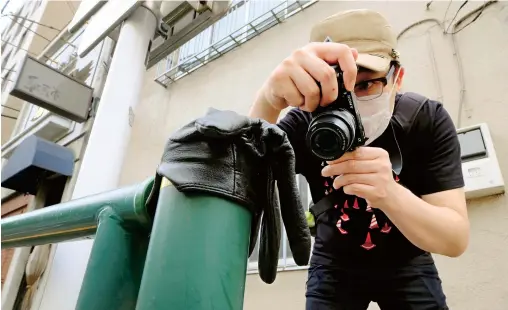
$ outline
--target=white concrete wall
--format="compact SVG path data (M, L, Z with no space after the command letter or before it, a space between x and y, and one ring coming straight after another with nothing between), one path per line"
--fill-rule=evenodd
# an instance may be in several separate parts
M397 31L425 18L443 19L448 2L435 1L427 11L424 2L403 2L387 1L365 2L356 1L350 2L321 1L276 27L177 82L166 89L153 82L154 70L147 71L142 101L135 111L134 130L123 172L122 184L136 182L152 175L159 161L165 140L172 132L192 119L201 116L209 106L247 113L256 91L273 68L294 49L306 43L311 25L337 11L352 8L370 8L380 11L388 17ZM430 22L411 29L399 39L403 63L407 70L405 90L418 91L425 95L442 100L457 125L464 126L485 122L489 124L504 177L508 178L508 138L506 128L508 121L508 99L506 92L508 65L506 58L508 47L508 3L501 2L487 9L477 21L456 35L456 42L463 68L465 86L464 101L460 103L459 72L450 35L443 35L443 29ZM458 259L436 257L451 309L478 310L484 309L499 310L508 308L508 248L508 208L506 199L504 195L468 202L472 234L468 251ZM281 272L273 285L264 285L256 275L248 275L245 309L303 309L306 271ZM469 2L457 18L482 4L481 2ZM461 3L453 1L446 18L451 19Z

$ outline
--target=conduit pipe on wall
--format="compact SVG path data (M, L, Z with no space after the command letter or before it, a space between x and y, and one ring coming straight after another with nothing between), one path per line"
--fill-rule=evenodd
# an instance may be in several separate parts
M464 104L465 98L465 81L463 73L463 67L459 52L457 45L455 33L458 26L473 15L493 4L499 2L496 0L492 0L494 1L489 1L468 13L461 18L452 26L452 30L451 34L453 47L454 49L454 53L458 68L459 72L459 81L461 89L460 91L458 116L457 127L461 128L462 120L462 112Z
M489 1L461 17L452 27L452 33L446 33L444 29L444 25L439 20L435 18L431 18L423 19L412 24L405 28L398 34L397 39L398 39L408 31L413 28L422 24L426 23L431 22L438 25L442 29L444 34L450 34L452 41L453 55L457 64L459 79L460 88L459 99L457 122L457 127L460 128L462 124L462 113L464 105L465 99L465 81L463 67L462 62L457 45L455 33L458 26L473 15L476 14L487 7L498 2L498 0Z
M397 36L397 41L407 32L413 28L426 23L432 23L440 27L444 33L444 26L438 19L434 18L426 18L428 19L423 19L412 24L402 30ZM442 86L439 77L438 69L436 63L435 56L432 49L432 43L431 38L429 33L430 49L434 74L438 84L438 88L439 96L443 99ZM463 79L462 68L460 65L458 68L459 73L459 77L461 89L463 84ZM453 43L453 54L456 59L457 57L457 53L455 45ZM458 116L459 122L460 120L461 113L459 108Z
M435 18L431 18L423 19L412 24L402 30L397 36L397 41L407 32L413 28L426 23L433 23L439 26L443 30L443 34L450 34L452 41L453 55L457 64L458 73L459 77L459 82L460 88L458 110L457 123L457 127L460 128L462 124L462 111L464 106L465 96L465 83L463 67L459 52L457 45L455 33L457 27L473 15L484 9L489 6L498 2L498 0L489 1L461 17L452 27L452 33L446 33L442 22Z

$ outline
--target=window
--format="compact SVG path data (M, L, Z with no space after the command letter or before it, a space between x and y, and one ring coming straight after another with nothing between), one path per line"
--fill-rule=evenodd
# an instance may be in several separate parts
M293 0L272 0L266 1L244 0L234 0L228 12L225 16L192 39L161 61L157 66L157 76L155 81L164 87L226 53L281 22L312 4L317 0L303 0L299 1Z
M282 237L279 252L279 256L278 269L280 270L295 269L302 268L301 266L297 266L293 259L292 253L288 241L287 236L284 229L282 229L281 234ZM302 204L306 212L307 211L311 201L310 189L304 177L300 175L297 176L297 181L300 191L300 197L302 200ZM258 262L259 254L258 256L259 246L259 237L257 242L252 254L249 258L248 263L248 267L247 272L252 273L257 272L258 268ZM315 240L312 237L312 246ZM281 221L281 227L284 227Z

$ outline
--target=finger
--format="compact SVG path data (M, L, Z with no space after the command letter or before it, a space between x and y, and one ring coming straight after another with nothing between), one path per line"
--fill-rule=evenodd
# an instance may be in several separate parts
M358 57L358 53L357 49L353 48L351 48L351 51L353 55L353 57L355 60L356 61Z
M277 108L283 109L287 107L290 103L294 106L298 107L304 103L303 97L298 91L288 73L294 66L291 62L285 61L274 70L266 84L267 91L265 93L267 101Z
M328 63L333 65L338 63L341 69L344 73L344 82L345 86L348 91L353 91L354 87L356 81L357 69L355 58L353 55L353 51L346 45L338 43L328 42L317 42L308 46L316 55L318 57L324 60Z
M321 96L319 103L320 105L325 106L337 99L338 93L338 83L335 71L331 66L321 59L312 54L305 51L295 54L295 59L303 69L310 74L315 81L312 82L319 88L316 81L320 84L321 90L319 96Z
M304 105L301 109L309 112L313 112L319 104L321 99L321 93L318 85L308 72L303 68L299 66L295 66L291 73L290 77L296 86L299 92L304 98Z
M345 174L339 176L334 179L333 186L336 189L338 189L345 186L353 184L362 184L367 185L374 186L376 181L379 177L375 174Z
M274 71L269 84L278 86L276 87L272 87L269 93L270 98L266 98L275 105L278 103L282 106L285 105L289 105L295 107L301 107L304 103L304 98L301 94L296 86L290 77L290 72L294 70L298 67L289 63L285 63Z
M330 165L336 164L342 162L352 160L371 160L379 158L388 157L388 153L384 149L373 147L359 147L351 152L346 153L341 157L333 161L326 162Z
M343 174L350 174L354 173L358 174L369 173L375 173L379 171L380 164L379 160L349 160L341 162L332 164L327 166L322 169L322 176L326 177L335 176Z
M376 188L370 185L360 184L351 184L346 186L345 187L344 185L343 190L345 194L355 196L368 200L369 197L374 197L376 190Z
M297 107L303 107L305 103L305 99L303 95L302 95L293 81L289 78L289 82L285 86L283 98L285 99L288 106Z

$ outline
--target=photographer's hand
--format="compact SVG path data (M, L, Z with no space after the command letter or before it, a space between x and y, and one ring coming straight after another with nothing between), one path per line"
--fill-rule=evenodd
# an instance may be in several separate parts
M326 177L337 176L334 181L333 186L337 189L342 187L346 194L358 196L366 200L371 207L382 209L390 203L391 198L397 191L398 185L393 178L392 172L392 168L388 153L384 149L372 147L359 147L355 151L344 154L340 159L329 162L327 166L322 170L322 175Z
M295 51L275 68L259 91L249 114L252 117L262 118L271 123L275 123L281 111L289 106L299 108L304 111L313 112L319 105L325 106L336 100L338 93L338 85L335 71L330 65L339 64L344 74L344 82L346 89L352 91L355 84L357 71L356 60L358 52L344 44L328 42L313 42Z
M381 209L408 240L423 250L452 257L460 256L467 247L469 235L469 225L465 200L462 188L444 191L417 197L412 192L396 182L393 177L388 153L383 149L372 147L360 147L354 151L346 154L337 160L330 162L328 166L323 169L322 175L327 177L336 176L333 184L335 188L343 187L344 193L364 198L371 207Z

